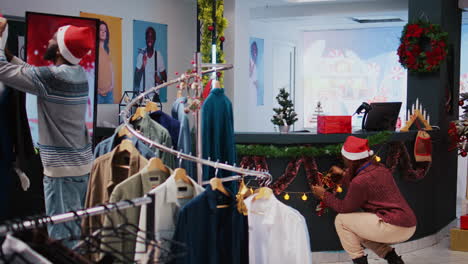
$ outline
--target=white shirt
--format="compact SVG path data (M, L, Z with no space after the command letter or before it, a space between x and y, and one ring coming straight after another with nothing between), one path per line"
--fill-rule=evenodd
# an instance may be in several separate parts
M163 57L159 51L154 52L152 57L148 57L147 53L145 48L144 53L140 53L138 54L137 63L137 68L141 69L144 59L145 56L146 58L145 73L145 91L155 86L155 74L159 75L161 71L162 72L166 70L164 61ZM156 73L155 61L155 57L154 59L155 54L157 57L157 71ZM142 79L141 86L143 85L143 81Z
M204 188L190 178L192 185L187 184L181 181L176 183L174 175L171 175L166 181L148 193L154 193L156 197L154 205L155 207L154 226L155 236L156 240L165 239L172 239L175 231L178 214L181 208L191 199L192 199L204 191ZM135 261L140 261L145 255L145 247L144 240L146 236L144 232L139 232L139 238L137 239ZM147 206L143 205L140 212L139 227L142 230L146 230L147 226ZM177 196L192 197L188 199L179 199ZM182 188L186 187L186 191L178 191L182 187ZM186 203L181 204L182 200Z
M268 200L260 199L253 202L253 198L257 195L253 195L244 200L248 211L249 241L249 264L283 264L287 263L296 264L311 264L312 260L308 230L304 217L296 210L278 201L273 194Z

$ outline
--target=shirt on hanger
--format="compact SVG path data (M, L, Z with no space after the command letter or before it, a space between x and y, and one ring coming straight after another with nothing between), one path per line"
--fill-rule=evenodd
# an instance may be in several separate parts
M187 97L182 97L176 99L172 106L172 116L180 122L180 127L177 145L177 149L182 151L183 153L190 154L190 153L195 154L196 152L192 146L192 137L190 127L189 117L185 112L185 104L187 101ZM185 169L188 175L194 178L196 177L195 172L195 163L183 159L181 167Z
M248 262L247 218L237 211L235 196L231 192L230 197L227 197L219 191L213 191L209 184L205 191L193 199L185 206L180 211L173 240L184 243L186 247L172 246L172 253L176 254L187 253L183 256L175 259L169 263L184 264L243 264ZM228 208L216 208L220 204L229 204Z
M115 129L114 134L108 138L100 142L96 147L94 151L94 158L96 159L101 156L110 152L118 145L119 145L122 139L118 137L118 133L123 126L122 125ZM151 158L156 156L154 152L146 145L135 137L124 137L130 140L138 151L139 151L142 156L149 160Z
M145 136L150 139L163 145L168 147L172 147L172 140L170 135L168 131L162 126L153 120L151 118L147 113L142 118L135 121L132 124L136 130L138 130ZM171 168L175 168L175 163L173 155L169 153L161 151L156 147L151 147L157 158L158 157L162 160L165 165Z
M203 158L215 161L219 160L220 164L226 162L231 165L235 164L237 158L236 154L233 117L232 104L228 97L225 96L224 89L216 88L211 90L210 94L203 104L202 109L202 129L201 127L203 149L202 150ZM203 179L208 180L215 176L215 169L204 165L203 172ZM231 176L231 172L220 170L218 176L221 178Z
M117 146L112 151L100 157L94 161L89 180L88 188L86 196L85 208L89 208L100 204L109 202L109 198L115 186L134 174L138 173L141 169L147 165L148 160L141 156L136 148L132 148L128 162L129 164L129 169L127 170L113 166L113 162L118 159L121 153L117 152ZM104 219L104 215L93 216L84 218L82 225L84 234L90 234L102 226Z
M178 185L173 174L165 182L151 191L150 193L155 194L154 211L154 216L152 217L154 220L154 232L156 240L165 239L172 239L176 228L176 221L180 210L189 200L194 198L204 191L204 188L196 183L195 181L190 178L192 185L184 184L186 191L181 193ZM147 249L144 243L146 236L145 232L139 232L140 243L136 245L135 261L139 261L146 255ZM141 209L139 221L139 228L142 230L147 230L147 205L143 205ZM178 198L179 193L183 197L192 196L193 198L183 199Z
M305 219L298 211L282 203L273 195L268 199L261 199L253 201L256 194L249 197L244 201L248 211L249 241L249 264L262 264L307 263L312 263L310 243L308 231Z
M141 170L141 171L120 183L113 190L109 200L110 203L115 203L124 200L129 200L144 196L147 193L152 189L158 186L166 180L173 171L169 168L169 174L157 169L151 170L148 169L149 164ZM104 222L104 227L112 227L112 225L129 224L135 226L139 223L140 213L140 207L127 208L121 212L126 217L122 217L119 213L112 213L106 216ZM110 243L111 247L119 252L123 252L128 259L133 259L136 241L136 235L129 234L126 236L118 238L110 236L104 237L103 242ZM135 228L130 228L131 232L136 232Z
M155 121L157 122L165 128L167 129L170 134L172 142L172 146L177 150L181 150L178 147L178 141L180 129L180 122L176 119L173 118L161 110L159 110L152 113L150 113L150 117Z

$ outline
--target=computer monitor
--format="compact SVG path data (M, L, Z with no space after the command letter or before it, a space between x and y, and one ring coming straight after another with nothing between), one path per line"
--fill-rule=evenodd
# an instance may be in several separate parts
M396 124L402 103L400 102L379 102L377 103L371 103L370 105L372 108L368 113L364 121L364 129L368 131L381 131L386 130L395 131Z

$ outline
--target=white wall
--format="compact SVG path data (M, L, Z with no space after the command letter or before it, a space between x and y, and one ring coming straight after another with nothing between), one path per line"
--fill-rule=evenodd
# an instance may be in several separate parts
M190 67L190 62L196 49L196 0L73 0L2 0L0 8L2 13L6 15L24 17L26 11L49 13L73 16L80 16L80 11L113 16L119 17L123 18L122 22L123 50L123 74L122 78L123 84L123 90L132 90L133 74L133 20L140 20L165 24L168 24L168 79L174 78L176 71L182 72ZM163 105L165 112L169 111L172 103L176 97L176 88L168 90L168 103Z
M273 114L273 104L275 100L276 93L273 86L273 67L274 45L279 42L292 44L299 48L300 32L296 29L291 27L279 28L263 22L250 20L250 11L246 0L236 0L234 6L226 3L226 10L229 15L230 25L230 31L227 31L227 38L234 38L235 46L230 49L226 49L226 56L228 63L234 63L234 69L232 73L234 77L232 81L226 83L226 89L231 90L234 94L232 98L234 109L235 131L240 132L274 132L274 127L270 120ZM264 106L256 106L255 92L249 90L248 82L249 60L249 41L250 37L255 37L264 39ZM301 72L300 67L299 52L296 59L296 76ZM296 78L296 91L299 91L302 84L301 78ZM297 100L296 109L300 113L301 106L297 104L302 100ZM295 96L300 99L300 92ZM226 2L234 2L234 0L226 0ZM227 85L233 85L233 89ZM303 124L300 121L296 124ZM231 13L234 8L234 14Z

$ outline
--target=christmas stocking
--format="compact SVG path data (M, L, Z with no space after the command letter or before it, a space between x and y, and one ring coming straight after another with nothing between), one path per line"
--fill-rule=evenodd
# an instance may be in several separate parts
M431 162L432 160L431 153L432 155L432 144L430 135L425 131L419 131L417 135L414 147L414 153L415 161L418 162Z

